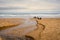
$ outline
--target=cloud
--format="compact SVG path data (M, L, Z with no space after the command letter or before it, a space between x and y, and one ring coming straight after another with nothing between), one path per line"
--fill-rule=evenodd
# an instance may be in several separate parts
M52 3L60 3L60 0L45 0Z
M0 10L11 10L22 9L26 9L28 8L20 7L0 7Z
M59 12L60 8L60 4L59 3L60 1L58 0L0 0L0 12L27 12L31 13L35 12L39 13L37 12L41 13L39 12L56 12L54 11Z

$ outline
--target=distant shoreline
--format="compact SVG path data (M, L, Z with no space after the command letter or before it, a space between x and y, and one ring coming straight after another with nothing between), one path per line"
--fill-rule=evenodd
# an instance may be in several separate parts
M35 15L31 14L29 15L7 15L9 14L5 15L2 14L1 16L0 14L0 18L32 18L36 16L36 17L47 18L60 18L60 15L37 15L39 14Z

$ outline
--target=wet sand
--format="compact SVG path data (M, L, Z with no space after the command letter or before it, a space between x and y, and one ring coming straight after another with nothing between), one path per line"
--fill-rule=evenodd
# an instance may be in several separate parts
M36 29L37 27L36 27L36 21L30 20L30 19L25 19L25 20L23 19L24 20L23 23L17 26L13 27L6 28L3 30L0 31L0 36L2 36L4 39L5 37L8 38L7 36L9 36L9 37L20 37L26 35L28 33ZM13 21L14 21L14 23L16 23L16 22L19 23L19 20L21 21L20 19L17 20L18 19L14 20L14 19L10 19L11 20L5 19L6 21L3 22L2 20L3 24L4 22L7 22L7 23L11 22L13 25L16 25L16 24L13 24ZM6 25L6 27L7 27L8 25L11 26L8 24L8 25L5 24L4 26ZM4 28L3 26L2 28ZM10 21L8 22L8 21ZM17 22L18 21L18 22Z

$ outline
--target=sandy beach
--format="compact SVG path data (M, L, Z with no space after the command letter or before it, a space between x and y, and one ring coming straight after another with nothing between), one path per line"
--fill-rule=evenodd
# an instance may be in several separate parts
M36 20L38 21L37 28L37 29L26 34L27 36L31 36L32 37L36 40L60 40L60 18L43 18L40 20ZM44 26L44 30L43 28ZM31 25L31 27L32 27L32 26ZM0 39L1 39L1 38L0 37Z
M35 37L36 40L60 40L60 18L42 18L41 20L38 20L38 23L41 24L45 25L45 29L43 31L41 31L41 28L43 26L39 25L40 26L40 28L38 28L39 29L30 33L28 35L31 35L32 37ZM41 31L41 33L38 32ZM33 36L32 35L33 35ZM40 35L40 36L39 35Z

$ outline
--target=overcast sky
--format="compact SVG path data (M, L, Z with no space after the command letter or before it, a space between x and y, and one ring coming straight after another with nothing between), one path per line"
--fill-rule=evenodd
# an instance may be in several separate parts
M60 0L0 0L0 13L60 13Z

